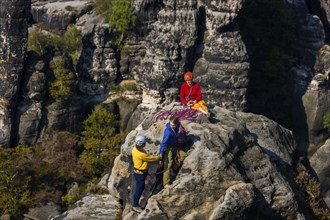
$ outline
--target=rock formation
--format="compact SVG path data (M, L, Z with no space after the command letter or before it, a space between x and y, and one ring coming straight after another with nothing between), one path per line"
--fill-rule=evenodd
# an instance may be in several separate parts
M141 200L141 205L145 206L145 211L140 214L131 211L131 194L134 189L132 175L131 150L134 144L134 139L137 134L146 134L150 140L147 145L146 150L152 154L157 154L162 137L166 121L159 121L152 124L152 117L148 119L151 126L141 130L134 130L127 137L120 154L116 159L108 184L110 195L98 196L89 195L82 200L77 202L77 207L52 219L101 219L112 218L119 215L123 219L192 219L196 218L211 219L239 219L253 217L277 219L291 217L295 219L305 219L305 214L299 211L300 201L296 200L292 182L294 177L287 171L292 169L293 161L292 157L296 146L291 132L265 117L247 113L237 112L232 112L216 106L212 110L215 114L212 122L197 123L182 121L187 133L187 143L181 148L188 152L188 156L185 160L173 183L174 188L170 190L164 189L160 190L154 183L156 179L155 174L159 163L152 163L148 171L152 174L147 180L147 184ZM92 204L96 196L102 201L109 198L111 201L100 203L96 210ZM166 106L166 110L172 106ZM120 200L122 205L117 204Z
M30 1L22 0L6 0L1 1L0 18L0 146L10 146L13 137L11 132L14 130L15 120L16 104L20 88L20 84L22 76L26 54L28 27L28 23L30 8Z
M66 29L69 24L75 23L77 19L86 13L92 10L92 4L87 1L76 1L73 0L69 1L55 1L51 2L45 1L33 1L32 3L31 12L34 23L41 23L47 28L52 30L56 30L63 33Z
M146 41L146 55L142 60L140 65L132 68L135 79L140 83L148 90L153 90L160 93L159 102L165 101L165 93L168 88L179 88L185 71L194 71L195 80L200 82L205 96L208 101L233 110L242 110L246 108L246 102L247 74L249 67L245 47L241 39L235 19L243 3L240 1L230 1L224 4L220 4L209 1L202 1L191 0L187 1L166 1L163 8L158 14L158 20L154 23Z
M311 11L311 13L318 15L322 21L326 34L327 42L328 44L330 41L330 1L328 0L319 0L311 1L313 0L309 0L307 1Z
M330 109L330 67L329 63L330 55L330 46L325 44L320 51L315 67L316 74L313 78L306 92L303 97L303 102L305 109L308 127L309 128L308 137L309 141L308 156L311 160L311 164L321 183L321 193L325 198L326 203L330 206L330 191L329 178L330 158L329 131L323 126L323 117Z

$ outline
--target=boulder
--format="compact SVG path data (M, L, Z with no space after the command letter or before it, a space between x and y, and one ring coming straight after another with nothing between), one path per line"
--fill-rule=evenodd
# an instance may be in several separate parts
M140 201L140 205L145 208L141 214L131 211L131 197L134 190L134 183L132 175L133 167L131 157L131 153L136 135L143 134L150 138L145 149L151 154L157 154L165 126L166 121L161 120L153 123L149 126L139 128L130 132L121 148L121 153L116 159L108 183L109 195L104 196L108 199L106 203L101 196L88 195L76 203L77 207L57 217L59 219L107 219L115 218L119 212L119 218L126 219L193 219L197 218L208 219L240 219L244 218L277 219L287 218L289 215L295 219L305 219L305 215L299 207L302 201L296 200L294 187L290 184L294 181L292 166L292 155L296 148L291 131L262 116L240 112L233 112L216 106L211 109L214 116L211 121L197 123L185 120L181 121L187 132L186 144L181 148L189 154L174 179L173 189L162 189L161 182L161 176L155 175L159 167L159 162L150 163L149 170L150 175L147 179L146 186ZM153 118L154 111L150 110L149 117ZM101 204L96 209L96 204ZM163 108L171 108L171 105ZM121 206L117 205L120 200Z

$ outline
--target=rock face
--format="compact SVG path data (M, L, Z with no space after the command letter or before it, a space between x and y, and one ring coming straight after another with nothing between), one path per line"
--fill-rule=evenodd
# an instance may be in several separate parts
M242 7L244 1L231 0L226 2L208 1L198 1L206 4L199 3L198 7L199 11L199 36L195 50L195 60L194 72L196 76L196 80L201 82L204 87L205 95L209 101L223 107L233 110L246 110L246 97L247 93L249 65L247 53L245 46L242 40L236 20L237 15Z
M330 67L329 63L330 57L330 45L325 45L320 51L315 68L316 75L313 78L306 92L303 97L303 101L307 118L307 122L309 130L309 155L311 156L324 141L329 137L329 133L327 131L323 126L323 117L330 108Z
M90 33L86 34L83 38L83 48L78 64L77 69L79 80L79 90L85 95L93 96L100 95L107 93L109 89L110 84L114 82L118 77L118 64L116 52L111 42L111 30L108 25L95 24L92 29Z
M330 67L329 63L330 57L330 46L325 44L320 51L315 67L316 74L313 78L306 92L303 97L303 103L305 107L307 122L309 130L308 135L309 141L308 156L311 160L311 164L317 175L321 184L321 194L324 198L328 206L330 207L330 197L329 174L330 161L329 144L329 132L324 128L323 121L323 117L330 109Z
M50 98L48 94L48 85L56 79L53 70L50 66L54 61L63 61L64 65L63 70L67 72L73 72L72 61L68 55L56 54L49 53L46 55L47 59L40 57L35 52L29 52L23 79L22 93L18 103L17 115L16 116L19 122L16 141L22 140L25 145L33 145L43 136L44 132L47 132L55 130L66 130L74 133L81 131L81 121L82 121L79 97L77 93L77 83L73 83L70 89L72 93L70 97L63 98L56 100Z
M11 133L13 129L16 103L23 71L24 63L26 55L28 26L29 12L31 2L24 0L6 0L1 1L0 18L0 94L0 146L9 146L12 138Z
M330 151L330 138L328 138L324 144L320 147L317 150L311 157L310 160L311 165L316 173L321 184L321 194L323 197L328 207L330 207L330 175L329 177L330 169L329 159Z
M318 0L312 1L310 0L306 2L310 3L309 4L312 12L313 13L319 16L322 21L327 37L327 41L329 44L330 40L330 1L328 0Z
M98 212L103 214L107 210L117 210L117 214L122 210L122 219L240 219L250 219L257 216L261 219L277 219L286 218L290 215L294 219L305 219L305 215L298 210L301 204L295 198L294 190L290 184L293 179L289 171L292 164L292 155L296 147L291 132L265 117L239 112L235 113L216 106L212 111L216 114L211 122L199 123L181 121L187 132L187 140L182 149L189 153L173 183L174 188L170 190L164 189L160 190L154 183L157 178L154 174L158 167L158 162L151 163L149 169L151 176L147 178L147 184L140 203L146 210L140 214L131 211L131 198L134 187L132 172L131 150L134 144L134 139L137 134L146 134L150 140L147 145L146 150L153 155L158 152L166 121L159 121L142 130L134 130L127 137L121 148L122 152L116 159L108 184L111 196L116 201L122 201L122 208L109 204L105 204L98 207ZM93 208L84 211L84 214L78 213L79 208L75 208L58 217L60 219L86 219L95 212ZM108 217L93 215L95 219L113 218L115 213L109 213ZM81 201L86 201L94 196L88 196ZM170 109L172 105L164 107ZM85 203L83 207L88 207Z
M84 14L92 10L92 4L87 1L76 1L56 1L52 2L38 1L34 1L32 4L31 11L32 17L35 23L41 23L49 29L53 30L57 30L61 32L64 32L69 24L75 23L76 19L80 17Z
M136 80L143 85L146 89L155 91L160 93L160 101L164 101L166 90L172 87L179 88L183 80L183 73L188 70L194 72L195 79L200 82L203 90L204 96L208 101L230 109L240 110L245 109L247 80L247 72L250 65L246 62L247 56L245 47L241 39L235 18L243 3L240 1L230 1L222 4L209 1L200 2L195 0L183 1L168 1L164 2L164 8L158 12L158 20L154 23L146 41L146 55L142 60L140 66L131 68Z
M18 132L18 139L22 140L24 144L30 145L35 143L40 136L41 132L44 128L45 124L43 120L45 116L43 112L43 105L47 89L47 79L44 70L45 63L44 62L39 55L31 51L28 55L28 59L25 66L24 78L23 79L22 98L19 103L17 113L17 117L19 121Z
M144 58L141 62L142 68L140 67L133 68L135 79L147 89L156 91L162 94L166 88L170 87L176 81L176 74L182 74L183 69L182 68L189 59L190 54L197 37L197 3L195 0L181 1L171 1L173 0L164 2L164 7L158 14L158 20L153 24L153 28L146 40L146 54ZM180 25L184 23L187 25Z

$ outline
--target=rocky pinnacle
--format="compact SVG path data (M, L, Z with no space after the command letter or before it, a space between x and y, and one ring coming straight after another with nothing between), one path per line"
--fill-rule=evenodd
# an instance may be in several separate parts
M31 3L30 0L1 0L0 5L0 146L9 146L11 142L12 136L13 123L19 89L19 84L22 77L23 70L27 47L28 20L30 12L30 7Z

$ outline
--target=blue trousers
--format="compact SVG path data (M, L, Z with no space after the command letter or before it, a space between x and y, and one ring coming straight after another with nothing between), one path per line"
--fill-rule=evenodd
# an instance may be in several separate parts
M139 206L139 201L143 191L145 187L145 181L147 174L140 174L134 173L133 175L135 179L136 182L135 191L133 195L133 207L135 207Z

